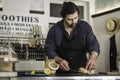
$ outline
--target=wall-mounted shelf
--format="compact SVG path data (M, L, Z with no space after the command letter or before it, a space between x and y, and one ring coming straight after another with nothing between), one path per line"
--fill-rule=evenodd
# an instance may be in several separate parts
M104 15L118 11L120 11L120 7L117 8L103 12L95 14L92 15L92 18L98 17Z

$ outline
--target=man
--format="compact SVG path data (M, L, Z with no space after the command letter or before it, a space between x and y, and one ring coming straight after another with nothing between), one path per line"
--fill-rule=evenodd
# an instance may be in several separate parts
M63 5L61 12L61 17L62 15L63 19L55 24L49 31L47 37L45 45L45 52L49 59L50 58L55 59L55 61L59 64L60 68L58 69L56 73L71 73L71 69L77 70L81 67L83 67L87 70L92 71L90 70L95 69L96 65L96 60L100 52L99 48L99 44L92 30L90 25L86 22L78 19L79 17L79 11L76 5L72 2L64 2ZM90 54L89 58L87 58L86 53L88 53Z

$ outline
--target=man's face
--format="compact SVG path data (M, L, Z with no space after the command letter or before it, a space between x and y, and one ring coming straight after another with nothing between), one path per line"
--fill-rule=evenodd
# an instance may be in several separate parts
M64 19L64 23L70 28L74 28L76 25L78 21L78 12L76 11L75 13L67 15L66 16Z

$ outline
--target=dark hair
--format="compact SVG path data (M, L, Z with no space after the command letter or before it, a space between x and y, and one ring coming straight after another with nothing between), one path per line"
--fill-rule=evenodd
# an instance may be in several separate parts
M61 12L60 13L63 18L67 17L66 16L66 15L75 13L77 11L79 15L79 10L77 6L72 2L64 2L62 8Z

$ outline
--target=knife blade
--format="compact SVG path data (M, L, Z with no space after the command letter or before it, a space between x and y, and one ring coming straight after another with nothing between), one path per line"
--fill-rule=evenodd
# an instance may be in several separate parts
M79 73L79 71L77 70L72 69L68 70L74 72Z

